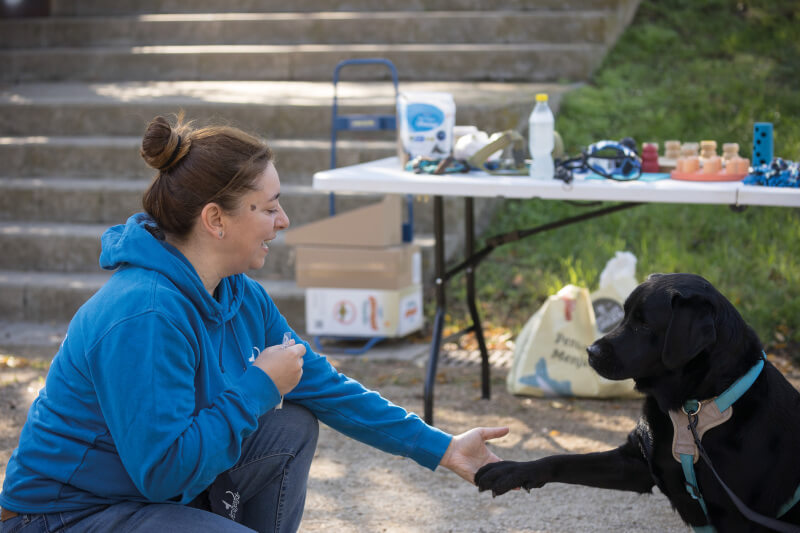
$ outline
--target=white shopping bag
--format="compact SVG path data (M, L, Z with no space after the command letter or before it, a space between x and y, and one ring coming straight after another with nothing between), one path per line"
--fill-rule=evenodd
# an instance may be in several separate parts
M517 338L512 368L507 377L507 388L510 393L543 397L566 396L599 398L620 397L639 397L632 380L612 381L599 376L588 364L587 346L605 333L600 331L595 315L595 306L604 313L603 327L609 331L623 317L620 313L624 300L635 285L635 280L623 275L623 271L632 274L635 270L635 258L632 254L622 255L618 252L616 257L610 261L601 279L601 288L591 295L587 289L569 284L547 299L542 306L528 321ZM632 256L634 269L630 270Z
M624 303L627 297L638 284L635 273L637 259L631 252L617 252L607 263L600 276L599 288L591 294L591 298L597 329L598 338L611 331L622 319L624 315Z

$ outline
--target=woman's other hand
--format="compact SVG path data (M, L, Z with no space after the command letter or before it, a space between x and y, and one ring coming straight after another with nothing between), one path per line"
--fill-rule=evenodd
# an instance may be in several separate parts
M256 359L254 364L266 373L273 381L282 397L290 391L298 384L303 372L303 357L306 351L305 344L295 344L293 339L288 346L278 345L265 348Z

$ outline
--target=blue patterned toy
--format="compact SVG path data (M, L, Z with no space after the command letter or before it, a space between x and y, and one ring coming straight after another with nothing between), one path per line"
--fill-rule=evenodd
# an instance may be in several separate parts
M800 187L800 162L786 161L780 158L774 158L771 163L752 167L750 174L744 178L743 183L749 185L775 186L778 187Z

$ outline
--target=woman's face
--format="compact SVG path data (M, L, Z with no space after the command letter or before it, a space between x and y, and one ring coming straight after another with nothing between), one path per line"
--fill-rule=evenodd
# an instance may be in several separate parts
M265 170L257 179L255 185L256 189L244 194L239 205L233 212L225 214L224 253L223 260L229 275L245 272L252 269L259 269L263 267L268 250L268 244L277 236L277 232L288 228L290 224L289 219L279 203L280 189L279 175L271 161Z

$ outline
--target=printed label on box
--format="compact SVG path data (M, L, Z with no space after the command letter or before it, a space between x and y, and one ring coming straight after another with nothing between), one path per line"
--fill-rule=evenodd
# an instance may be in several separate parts
M306 322L308 333L323 335L360 336L402 336L421 328L423 323L422 294L422 286L417 285L398 290L341 289L333 288L306 288Z

